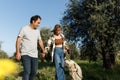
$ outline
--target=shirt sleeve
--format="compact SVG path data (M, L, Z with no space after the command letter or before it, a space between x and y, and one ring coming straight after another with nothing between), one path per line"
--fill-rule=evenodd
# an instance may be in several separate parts
M19 37L23 37L24 35L24 29L22 27L18 35Z

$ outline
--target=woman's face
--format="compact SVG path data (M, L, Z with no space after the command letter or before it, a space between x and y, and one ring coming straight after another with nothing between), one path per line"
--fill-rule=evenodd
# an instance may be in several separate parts
M61 34L61 28L57 28L55 32L56 36L57 35Z

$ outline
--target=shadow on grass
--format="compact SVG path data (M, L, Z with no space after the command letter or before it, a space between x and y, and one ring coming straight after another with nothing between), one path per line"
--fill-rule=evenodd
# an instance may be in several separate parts
M54 63L52 62L40 61L39 59L38 65L38 69L47 68L48 67L52 67L53 68L54 67Z

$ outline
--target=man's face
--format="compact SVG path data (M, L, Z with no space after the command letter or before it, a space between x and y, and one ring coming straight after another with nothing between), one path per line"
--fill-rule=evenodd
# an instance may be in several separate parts
M40 21L39 17L37 21L33 21L33 24L35 29L39 27L41 20Z

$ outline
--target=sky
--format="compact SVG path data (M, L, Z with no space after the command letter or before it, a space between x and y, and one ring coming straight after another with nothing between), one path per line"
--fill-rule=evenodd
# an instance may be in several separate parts
M67 0L0 0L0 41L4 42L2 43L2 47L1 49L5 51L10 56L12 56L15 51L15 47L16 39L20 29L22 28L20 27L23 27L27 25L29 25L29 23L31 16L36 15L40 15L42 19L41 23L38 29L40 30L40 29L44 27L49 27L47 28L53 29L53 28L55 24L59 24L61 19L62 19L64 11L66 10L66 6L64 5L69 1Z

